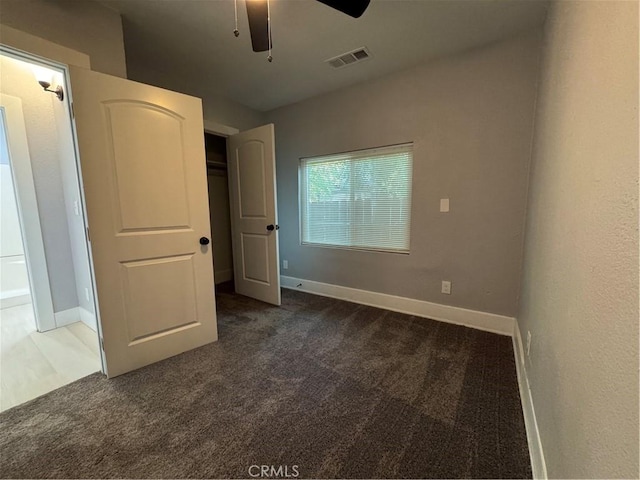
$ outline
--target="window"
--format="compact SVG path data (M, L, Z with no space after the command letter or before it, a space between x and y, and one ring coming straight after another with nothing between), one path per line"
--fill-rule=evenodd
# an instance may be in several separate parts
M300 164L300 198L302 234L302 244L409 253L412 173L412 144L399 145L318 157L302 158Z

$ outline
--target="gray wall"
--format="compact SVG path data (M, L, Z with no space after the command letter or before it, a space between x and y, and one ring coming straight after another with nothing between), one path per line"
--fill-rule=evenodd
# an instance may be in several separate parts
M74 272L63 188L62 175L58 157L57 127L54 112L54 102L60 103L54 95L44 92L35 79L29 66L3 56L0 59L0 83L2 93L20 98L22 102L26 132L35 186L54 309L57 312L78 306Z
M638 478L638 187L638 2L565 1L554 4L545 29L543 62L536 120L526 235L524 273L519 323L523 340L529 330L532 334L530 355L525 361L550 478Z
M218 172L209 172L208 178L210 209L210 216L212 235L213 253L215 280L216 284L233 279L233 263L231 233L230 210L227 174L226 169Z
M289 260L289 269L280 271L284 275L500 314L515 315L518 301L526 191L539 59L540 32L531 34L318 97L267 113L268 120L275 123L280 240L280 258ZM414 141L413 199L410 255L341 250L300 245L298 211L298 162L303 157L394 144ZM439 213L439 198L450 198L451 210L447 215ZM440 294L442 280L452 280L452 295Z
M0 23L89 55L91 59L92 70L125 78L127 76L121 16L117 12L94 1L60 0L1 0L0 5Z
M78 304L82 308L93 315L94 307L91 274L88 249L85 235L85 225L82 213L82 206L75 152L71 127L71 117L67 102L54 101L53 110L57 133L57 155L60 168L70 245Z

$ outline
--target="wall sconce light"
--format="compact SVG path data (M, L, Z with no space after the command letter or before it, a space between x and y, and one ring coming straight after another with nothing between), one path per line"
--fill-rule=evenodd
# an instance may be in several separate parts
M55 94L60 101L63 101L64 97L64 92L62 86L58 85L54 90L50 88L52 83L53 77L55 72L47 68L41 66L33 65L33 72L35 77L39 84L43 87L44 91L51 92Z

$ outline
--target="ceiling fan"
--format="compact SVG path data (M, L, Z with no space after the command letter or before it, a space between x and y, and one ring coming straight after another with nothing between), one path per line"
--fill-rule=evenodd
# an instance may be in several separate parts
M246 0L246 6L253 51L258 52L270 51L272 44L270 25L270 17L269 0ZM359 18L366 10L371 0L316 0L322 3L354 18ZM236 37L240 34L236 26L234 32ZM236 24L237 26L237 9L236 11ZM268 60L272 60L270 54Z

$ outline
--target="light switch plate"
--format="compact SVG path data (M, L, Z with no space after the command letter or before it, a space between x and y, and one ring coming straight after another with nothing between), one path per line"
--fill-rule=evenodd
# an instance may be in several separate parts
M445 213L449 212L449 198L442 198L444 199L440 199L440 212L444 212Z

